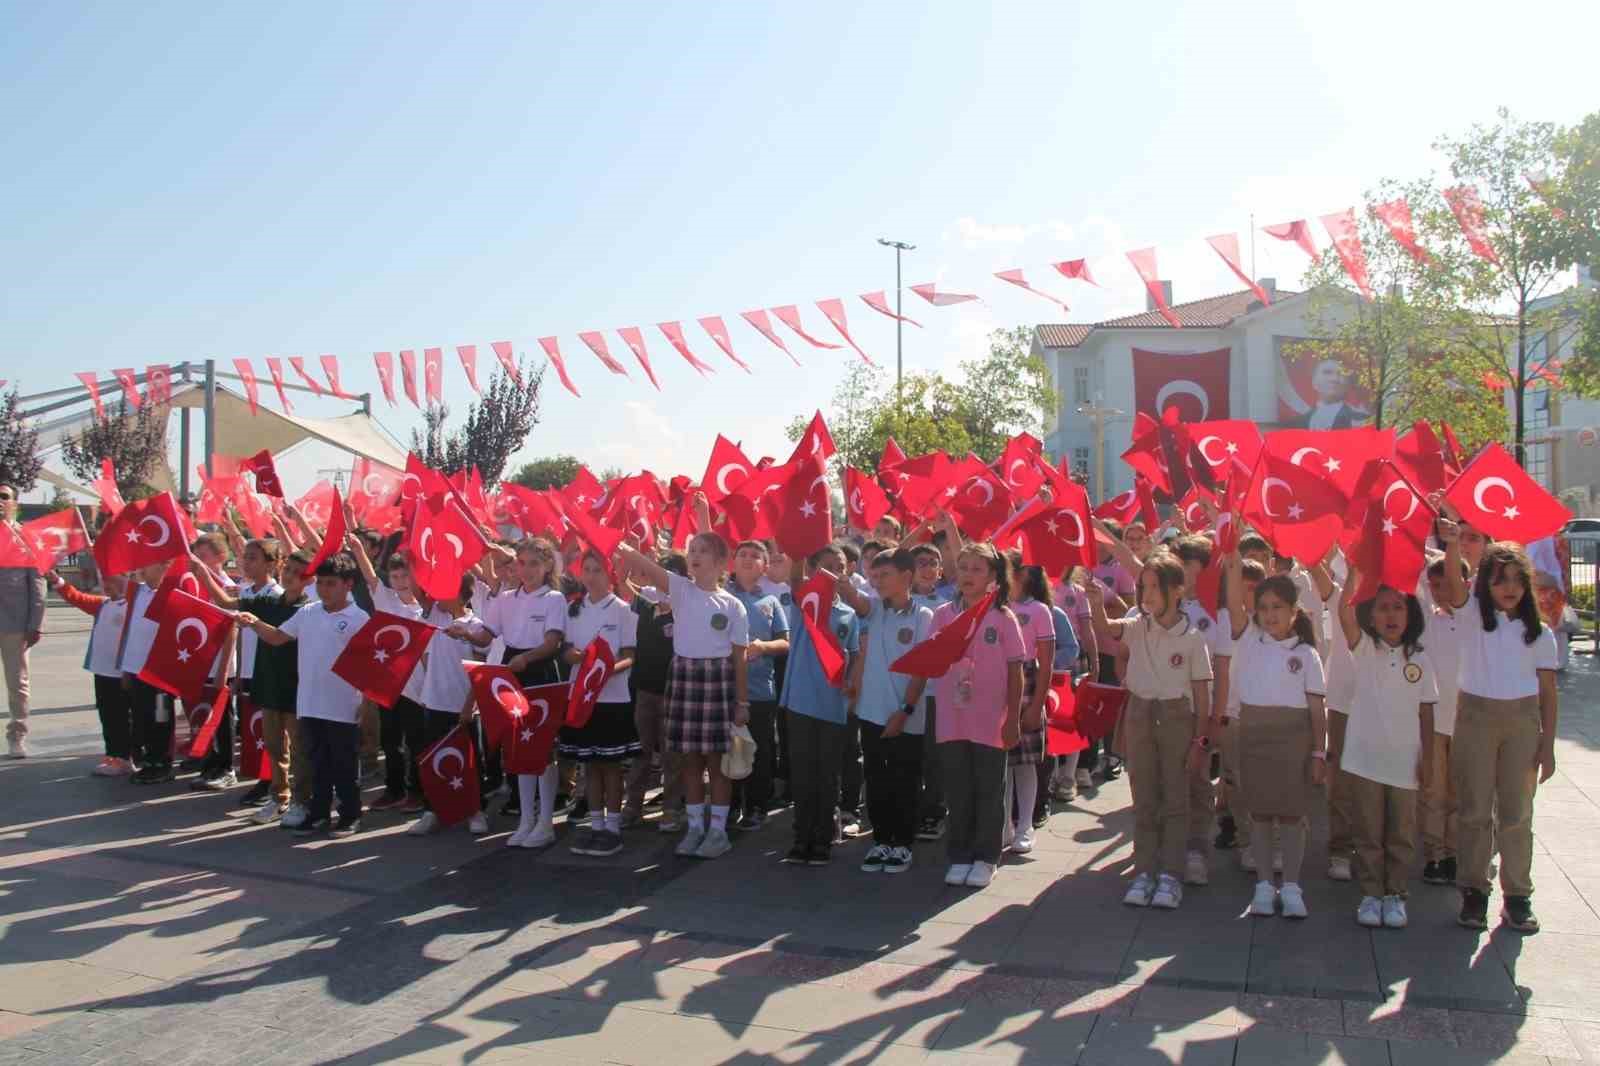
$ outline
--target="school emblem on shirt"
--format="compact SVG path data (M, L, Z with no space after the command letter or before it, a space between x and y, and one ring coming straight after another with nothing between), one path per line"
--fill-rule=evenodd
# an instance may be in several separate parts
M349 624L347 620L339 619L335 624L338 631L342 633L347 629Z
M1297 656L1292 656L1287 661L1287 665L1288 671L1292 674L1298 674L1303 670L1304 664L1301 658Z
M712 615L710 619L710 624L712 629L720 632L727 629L729 624L729 619L727 615L719 612Z
M992 645L997 644L999 639L998 631L995 627L991 626L985 629L983 638L985 643Z
M1184 657L1182 653L1174 652L1170 658L1169 662L1172 668L1176 669L1182 667L1184 663Z
M1422 668L1417 663L1408 663L1403 670L1403 675L1408 682L1412 683L1416 683L1420 681L1422 674Z
M1196 623L1196 627L1199 631L1204 632L1208 631L1212 623L1209 617L1202 616Z
M792 593L785 591L780 594L779 599L780 603L785 607L791 606L793 603Z
M906 645L911 644L914 638L914 630L910 627L901 627L897 634L899 643Z
M764 618L770 621L773 615L773 606L767 602L760 605L760 610L763 617Z
M848 631L848 626L844 625L840 625L836 627L836 634L840 640L847 639Z

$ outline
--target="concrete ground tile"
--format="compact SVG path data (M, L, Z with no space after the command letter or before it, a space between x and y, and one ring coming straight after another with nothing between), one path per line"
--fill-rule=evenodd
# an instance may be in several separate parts
M1390 1045L1390 1066L1436 1066L1441 1063L1450 1066L1577 1066L1576 1060L1554 1059L1540 1054L1517 1052L1490 1052L1460 1049L1441 1044L1425 1043L1395 1042Z
M1090 1015L1047 1012L1023 1007L1008 1009L984 1005L965 1008L939 1035L932 1047L933 1052L956 1052L1028 1062L1073 1062L1081 1052L1095 1024L1095 1018Z
M1146 984L1141 988L1132 1013L1134 1019L1182 1022L1201 1022L1212 1025L1236 1028L1248 1024L1249 1019L1238 1010L1239 994L1234 992L1183 988L1163 985Z
M1518 988L1495 951L1480 949L1476 938L1442 916L1436 921L1398 932L1384 931L1371 934L1379 981L1391 994L1403 988L1406 1001L1419 1005L1491 1010L1521 1010L1522 1001Z
M1239 1034L1234 1066L1390 1066L1389 1046L1384 1040L1342 1036L1333 1036L1261 1027L1247 1030Z
M1582 1059L1581 1050L1564 1023L1559 1020L1519 1015L1456 1010L1451 1012L1451 1024L1458 1046L1468 1050L1540 1054L1556 1058Z
M1569 1037L1579 1051L1579 1056L1583 1061L1600 1063L1600 1020L1588 1021L1568 1019L1562 1023Z
M1249 939L1229 923L1193 923L1181 912L1164 913L1148 912L1148 918L1143 922L1128 950L1127 962L1133 967L1132 983L1154 980L1205 987L1244 990L1248 974L1251 950Z
M830 984L849 990L869 1001L897 1007L912 1003L938 1000L950 1004L963 1004L970 998L970 983L987 975L964 969L927 966L910 966L902 964L870 961L860 963L831 980Z
M1338 1036L1344 1033L1342 1003L1338 1000L1312 997L1280 996L1246 993L1239 997L1238 1010L1246 1025L1255 1028L1275 1028L1317 1034Z
M1527 990L1526 1003L1553 1006L1594 1007L1594 961L1600 958L1600 936L1567 935L1563 936L1525 936L1497 927L1488 937L1490 945L1514 975L1517 987Z
M19 1013L8 1010L0 1010L0 1042L60 1020L62 1016L55 1014L48 1015Z
M1135 1020L1102 1020L1098 1020L1078 1061L1083 1066L1139 1066L1182 1062L1186 1066L1231 1066L1235 1057L1236 1035L1232 1028L1193 1023L1185 1025Z
M1047 1012L1075 1014L1098 1014L1110 1018L1130 1017L1137 1003L1140 987L1133 985L1107 985L1090 981L1055 979L1041 980L1039 993L1034 1005Z
M925 1048L932 1045L949 1020L961 1012L961 1001L941 998L884 1004L865 999L853 990L817 985L778 987L762 998L747 1020L751 1024L808 1033L827 1043L852 1041L875 1043L890 1042Z
M1397 1001L1375 1004L1346 1000L1343 1004L1345 1031L1349 1035L1404 1041L1430 1041L1454 1045L1448 1009L1409 1006Z

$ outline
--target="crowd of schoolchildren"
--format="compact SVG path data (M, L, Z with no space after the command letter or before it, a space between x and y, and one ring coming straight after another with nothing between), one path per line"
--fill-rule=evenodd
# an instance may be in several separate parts
M695 534L684 552L621 549L613 560L589 551L576 568L542 537L495 547L448 601L422 594L396 541L358 530L312 574L305 571L321 540L292 509L273 540L206 532L192 545L192 568L213 600L240 613L235 688L257 709L270 772L238 801L298 835L355 833L368 811L410 815L416 836L440 829L419 785L417 756L459 724L479 728L466 664L503 661L528 686L565 680L594 636L604 636L617 660L592 717L580 728L564 727L549 769L509 780L477 732L484 808L467 823L473 835L491 831L491 799L517 826L505 843L534 850L555 844L558 812L572 853L611 856L654 805L680 856L716 859L782 807L792 808L787 864L825 866L846 837L872 833L861 870L895 875L912 867L915 842L944 839L947 884L984 888L1009 853L1029 853L1052 805L1128 773L1134 814L1132 876L1122 901L1131 907L1179 908L1186 887L1207 884L1210 855L1232 849L1256 879L1247 914L1307 917L1307 820L1324 805L1330 825L1328 879L1360 883L1359 924L1400 929L1419 849L1424 883L1460 888L1460 924L1485 929L1495 856L1507 927L1534 932L1531 868L1534 789L1554 772L1557 636L1540 618L1529 554L1441 516L1418 588L1386 587L1355 604L1360 579L1337 549L1306 568L1247 531L1223 559L1213 537L1097 522L1106 558L1096 570L1051 574L987 543L967 542L946 515L907 533L886 517L863 544L841 540L804 559L787 559L770 543ZM166 567L105 578L102 596L51 580L70 602L95 616L87 657L107 750L95 773L155 785L175 778L172 701L138 677L157 625L145 614ZM437 632L395 706L377 709L329 668L373 609L431 622ZM1047 754L1046 697L1052 671L1125 687L1129 698L1115 733L1072 757ZM994 594L962 658L933 681L894 672L894 661ZM836 577L836 599L815 618L847 657L843 684L831 683L792 590L822 570ZM192 785L213 792L235 788L233 720L225 717ZM738 726L756 739L753 771L734 782L722 765ZM381 750L383 794L364 807L361 767L373 774ZM1202 603L1197 585L1221 569L1215 614Z

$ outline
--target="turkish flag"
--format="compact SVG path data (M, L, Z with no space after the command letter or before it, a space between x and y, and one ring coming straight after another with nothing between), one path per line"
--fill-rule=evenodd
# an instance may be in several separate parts
M527 711L512 729L506 730L501 748L503 769L508 774L541 774L549 766L559 730L565 723L569 699L569 686L565 683L554 683L521 689L527 703Z
M831 611L836 593L836 579L829 573L819 570L794 591L795 602L799 605L804 627L824 675L832 687L841 688L844 682L846 655L831 627Z
M391 407L396 405L396 397L394 387L394 367L392 353L388 352L375 352L374 357L376 371L384 397Z
M462 579L488 550L480 531L455 500L442 494L430 494L419 499L413 519L408 547L417 584L427 595L435 599L452 600L460 596Z
M1473 459L1446 491L1443 498L1456 509L1462 520L1494 539L1528 544L1558 532L1572 517L1571 512L1520 468L1499 444L1489 444Z
M1284 429L1267 433L1264 443L1264 452L1316 473L1328 480L1347 496L1351 495L1367 463L1372 460L1392 458L1395 446L1393 429L1361 428L1337 430Z
M885 441L878 465L878 470L880 471L906 461L907 457L893 437L889 436Z
M513 344L508 341L491 342L491 348L507 374L516 382L520 383L520 373L513 354Z
M497 498L496 518L503 512L505 522L516 526L527 536L548 535L559 540L564 536L567 524L560 512L547 495L513 483L501 485Z
M853 467L845 467L845 486L849 526L869 532L890 509L890 503L885 493L873 477Z
M227 504L233 499L239 480L237 476L208 478L201 476L201 488L196 505L195 520L203 524L222 524L226 519Z
M21 523L19 528L34 558L34 565L41 573L49 570L65 559L86 549L91 542L80 513L75 506Z
M393 707L438 629L422 621L375 610L366 622L353 635L332 666L331 671L374 702L384 707Z
M809 452L786 466L786 479L778 494L778 514L773 526L773 537L784 553L792 558L805 558L830 543L833 538L831 502L827 487L826 467L821 452Z
M180 591L199 599L210 601L197 577L190 568L192 560L190 556L181 556L172 560L157 586L147 607L147 617L157 618L165 612L168 599L174 591Z
M1020 500L1033 496L1046 479L1039 469L1039 453L1030 448L1031 437L1023 435L1008 440L997 464L997 471L1012 495Z
M146 396L149 403L158 405L170 403L172 398L171 379L171 372L169 367L157 364L148 366L146 370Z
M409 525L413 519L418 502L424 496L440 495L451 498L456 491L445 476L429 467L412 452L407 453L406 469L401 478L400 505L405 521Z
M259 393L258 381L250 361L246 358L235 358L234 364L239 377L243 385L250 411L253 416L258 413Z
M1197 487L1192 487L1190 491L1178 504L1178 509L1186 531L1192 533L1202 532L1210 528L1210 518L1205 508L1202 491Z
M337 356L332 354L324 354L319 357L319 361L328 380L329 387L334 397L342 399L355 399L352 395L347 393L342 389Z
M315 527L326 527L331 520L338 495L331 481L324 479L318 481L294 503L309 525Z
M416 374L416 362L414 350L402 350L398 353L404 391L408 399L416 406L421 406L418 397Z
M1069 483L1064 493L1056 496L1042 512L1017 526L1023 542L1023 560L1026 565L1040 565L1051 579L1057 578L1070 568L1079 565L1092 569L1098 565L1098 549L1091 522L1087 493L1082 486Z
M1366 490L1352 502L1352 512L1360 507L1364 512L1359 523L1346 529L1346 550L1353 566L1360 571L1361 581L1350 601L1358 604L1374 597L1380 586L1386 585L1405 595L1414 592L1426 564L1426 543L1437 515L1421 493L1392 461L1374 461L1364 473L1359 489Z
M275 465L270 451L265 449L242 461L238 466L241 473L252 473L255 477L256 491L283 499L285 494L275 469Z
M357 518L363 520L374 509L394 506L399 500L404 476L401 472L364 456L358 456L354 461L351 479L350 503Z
M1135 416L1130 446L1120 457L1138 473L1144 476L1151 485L1174 500L1188 492L1190 481L1178 455L1175 427L1138 411Z
M517 725L519 719L527 713L528 704L516 675L509 667L503 665L474 663L465 665L473 693L484 727L486 747L491 750L499 747L507 731Z
M1465 452L1452 428L1448 423L1440 422L1439 429L1447 453L1446 458L1447 465L1451 470L1452 476L1456 476L1464 466L1465 462L1464 458Z
M706 470L700 486L710 503L716 504L733 491L754 472L754 464L745 456L740 448L719 433L714 442Z
M263 539L272 536L274 531L269 509L263 502L261 497L247 488L241 479L234 478L231 496L234 505L252 536L258 539Z
M129 409L135 412L139 411L143 402L143 398L139 392L135 371L131 367L121 369L113 369L112 373L122 387L125 402Z
M832 457L837 451L820 410L814 416L798 443L789 460L790 464L807 455L818 455L823 462Z
M934 451L900 463L887 472L880 471L880 479L886 486L892 482L897 505L908 515L920 515L944 489L951 477L954 465L944 452Z
M948 508L962 533L971 541L987 540L1012 512L1012 494L1002 480L986 467L981 467L957 487L956 495L949 501Z
M321 545L306 568L306 574L315 575L317 568L336 553L343 550L347 531L343 502L336 488L332 488L332 499Z
M1192 354L1169 354L1136 349L1132 351L1135 410L1159 419L1169 407L1175 407L1185 422L1196 422L1229 418L1230 348Z
M1149 481L1143 474L1135 473L1134 487L1115 497L1108 499L1093 510L1092 514L1096 517L1115 521L1124 527L1134 521L1141 521L1149 530L1154 530L1160 524Z
M1451 471L1446 449L1427 422L1418 420L1408 432L1395 441L1394 460L1409 480L1426 495L1443 491L1456 474Z
M708 373L714 373L714 369L696 356L688 346L680 322L671 321L658 323L658 327L674 349L698 372L703 376ZM641 349L643 346L642 334L638 339ZM630 339L625 331L618 331L624 333L625 342ZM637 333L637 327L627 327Z
M1213 479L1220 482L1227 479L1235 462L1242 464L1247 472L1252 469L1263 446L1263 438L1255 423L1247 420L1215 420L1182 426L1192 450L1191 455L1197 453L1209 468Z
M942 677L954 663L964 656L982 620L993 605L995 593L991 591L982 601L965 611L943 628L894 661L890 667L891 672L931 679Z
M581 566L582 547L592 548L606 563L607 572L611 570L610 561L627 535L624 531L598 522L588 510L574 509L566 518L580 544L580 550L573 553L569 562L575 566Z
M314 396L320 398L325 391L320 383L306 371L303 356L291 356L288 361L291 367Z
M596 636L585 649L583 656L571 678L567 717L567 724L580 729L587 724L599 700L599 696L613 670L615 661L613 649L603 637Z
M487 497L484 491L481 476L476 465L447 479L456 492L460 503L464 506L470 516L484 526L492 525L493 518Z
M648 357L648 353L641 330L637 327L620 327L617 332L642 368L653 385L659 390L660 386ZM706 370L711 369L701 364L696 369ZM690 362L697 363L697 359Z
M185 527L171 492L164 493L123 506L102 529L94 545L95 564L103 574L120 574L188 554L188 548L184 538Z
M101 461L101 477L91 483L99 496L101 505L108 515L114 516L126 505L116 484L112 460L108 457Z
M431 405L442 405L442 349L437 347L424 348L424 379L427 402Z
M190 730L190 741L187 755L193 759L203 758L209 750L226 712L230 693L227 685L206 684L196 699L185 701L184 709Z
M270 781L272 765L264 738L264 712L241 693L238 700L240 748L239 763L239 776L247 780Z
M580 465L572 480L561 489L561 495L574 509L587 511L596 507L606 494L605 489L587 468Z
M1087 681L1079 685L1075 693L1075 723L1077 731L1092 742L1111 734L1128 698L1128 691L1122 687Z
M140 679L183 700L198 700L219 654L234 627L232 614L205 601L176 589L168 595L145 666L138 675Z
M611 355L603 334L596 331L588 331L579 333L579 338L584 342L608 370L614 374L627 377L627 372L624 366Z
M1339 537L1349 503L1346 495L1326 479L1326 472L1319 468L1303 466L1277 456L1269 450L1260 456L1248 489L1242 514L1280 554L1293 557L1306 566L1313 566L1322 559Z
M1087 749L1091 741L1077 730L1076 700L1069 671L1058 671L1051 674L1050 687L1046 695L1046 749L1049 756L1068 755Z
M476 345L458 345L456 349L465 374L473 391L481 396L482 392L476 376Z
M293 414L293 408L285 390L283 365L281 358L267 356L265 360L275 389L279 397L281 406L286 414Z
M1358 230L1354 209L1350 208L1344 211L1322 216L1321 221L1348 276L1365 298L1370 301L1374 298L1367 261Z
M469 818L481 810L479 779L475 750L465 729L458 725L423 753L418 761L419 778L425 796L434 814L443 825L453 825Z

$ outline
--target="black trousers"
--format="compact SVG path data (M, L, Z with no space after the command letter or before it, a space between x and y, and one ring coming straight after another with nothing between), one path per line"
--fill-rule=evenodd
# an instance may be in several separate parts
M108 757L127 759L132 757L132 720L129 694L123 690L121 678L94 675L95 702L101 725L105 752Z
M776 745L774 749L774 778L789 782L789 746L787 732L788 725L787 716L783 709L779 708L775 713L776 729ZM787 662L787 654L774 657L775 692L782 695Z
M752 701L749 710L749 728L757 746L753 768L749 777L736 783L734 809L747 814L757 812L766 815L772 804L777 756L776 751L779 709L773 701Z
M934 697L930 695L925 697L926 708L920 803L920 818L938 820L945 818L948 812L942 785L942 763L937 751L936 728L936 709Z
M862 744L857 719L851 717L844 727L845 731L844 747L841 753L838 805L840 809L854 815L859 815L863 796Z
M167 766L171 763L174 729L170 699L145 681L133 678L128 696L132 712L132 746L135 757L141 765ZM165 707L158 707L158 701L165 701ZM156 720L164 712L164 721Z
M859 724L869 816L873 827L875 844L893 847L912 847L915 841L919 809L919 794L923 764L924 735L903 733L889 738L883 737L884 727L862 719Z
M424 748L424 711L420 704L401 696L392 709L379 708L380 743L385 755L385 795L400 798L410 792L421 792L415 762Z
M790 749L790 770L789 785L794 801L794 837L797 844L808 846L829 846L832 842L842 760L846 737L846 725L821 720L785 709Z
M220 710L222 716L211 744L202 759L199 771L202 777L210 778L233 770L235 736L237 715L234 692L230 691L230 697ZM212 713L219 713L219 709L214 707Z
M417 743L410 756L411 773L420 793L420 761L422 754L454 729L461 721L457 711L418 708L421 716ZM481 717L474 719L473 725L467 732L479 767L480 809L487 810L490 794L505 777L496 765L496 776L493 786L488 783L489 775L484 750L485 745ZM424 809L431 808L424 795ZM514 787L511 796L518 795Z
M312 797L307 825L329 818L336 796L341 819L349 821L359 818L362 810L359 778L360 728L358 724L301 716L298 720L300 742L306 745L313 772Z

